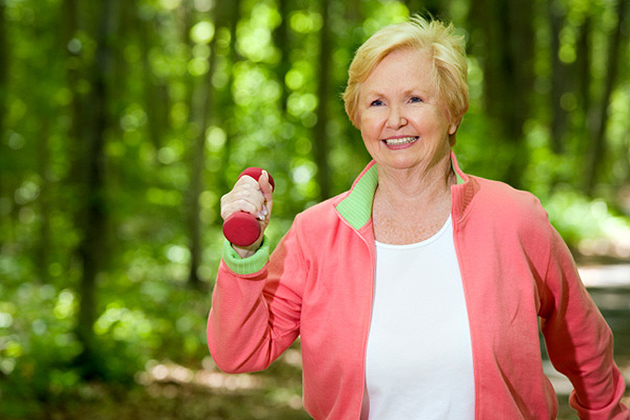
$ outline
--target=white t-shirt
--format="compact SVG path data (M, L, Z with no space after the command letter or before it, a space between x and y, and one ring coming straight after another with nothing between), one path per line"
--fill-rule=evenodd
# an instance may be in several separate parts
M454 246L452 222L450 217L442 229L431 238L417 244L401 245L376 244L376 273L373 312L367 349L366 372L366 397L370 420L423 420L452 419L463 420L474 419L474 378L470 332L462 282Z

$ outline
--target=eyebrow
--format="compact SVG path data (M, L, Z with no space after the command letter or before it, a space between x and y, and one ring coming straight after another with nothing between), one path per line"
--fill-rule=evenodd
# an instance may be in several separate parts
M424 89L418 88L412 88L410 89L406 89L403 93L403 97L414 96L429 97L431 93ZM377 97L382 97L386 95L380 91L376 90L369 90L360 95L360 98L367 98L376 96Z

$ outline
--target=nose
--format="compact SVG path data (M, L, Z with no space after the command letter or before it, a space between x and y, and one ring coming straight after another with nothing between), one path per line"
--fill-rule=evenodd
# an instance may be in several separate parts
M406 125L408 121L407 120L402 110L399 106L392 106L389 111L387 120L386 124L387 128L394 129L398 129Z

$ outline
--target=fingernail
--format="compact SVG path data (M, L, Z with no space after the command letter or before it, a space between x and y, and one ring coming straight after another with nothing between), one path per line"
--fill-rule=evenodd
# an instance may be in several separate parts
M257 212L257 218L260 220L264 220L268 213L268 211L265 205L263 203L263 206L261 210Z

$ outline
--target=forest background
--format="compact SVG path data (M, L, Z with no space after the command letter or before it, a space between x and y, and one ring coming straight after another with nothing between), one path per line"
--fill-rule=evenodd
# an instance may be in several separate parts
M418 11L452 21L467 38L471 106L461 126L455 151L465 172L504 181L537 194L578 259L601 258L630 259L630 22L626 0L412 0L0 0L0 418L266 418L306 418L300 407L299 344L284 355L282 362L263 375L224 376L213 364L206 347L205 323L222 246L219 200L247 165L266 167L276 179L273 220L268 232L277 243L297 212L346 189L369 160L358 131L347 120L340 97L354 51L374 31Z

